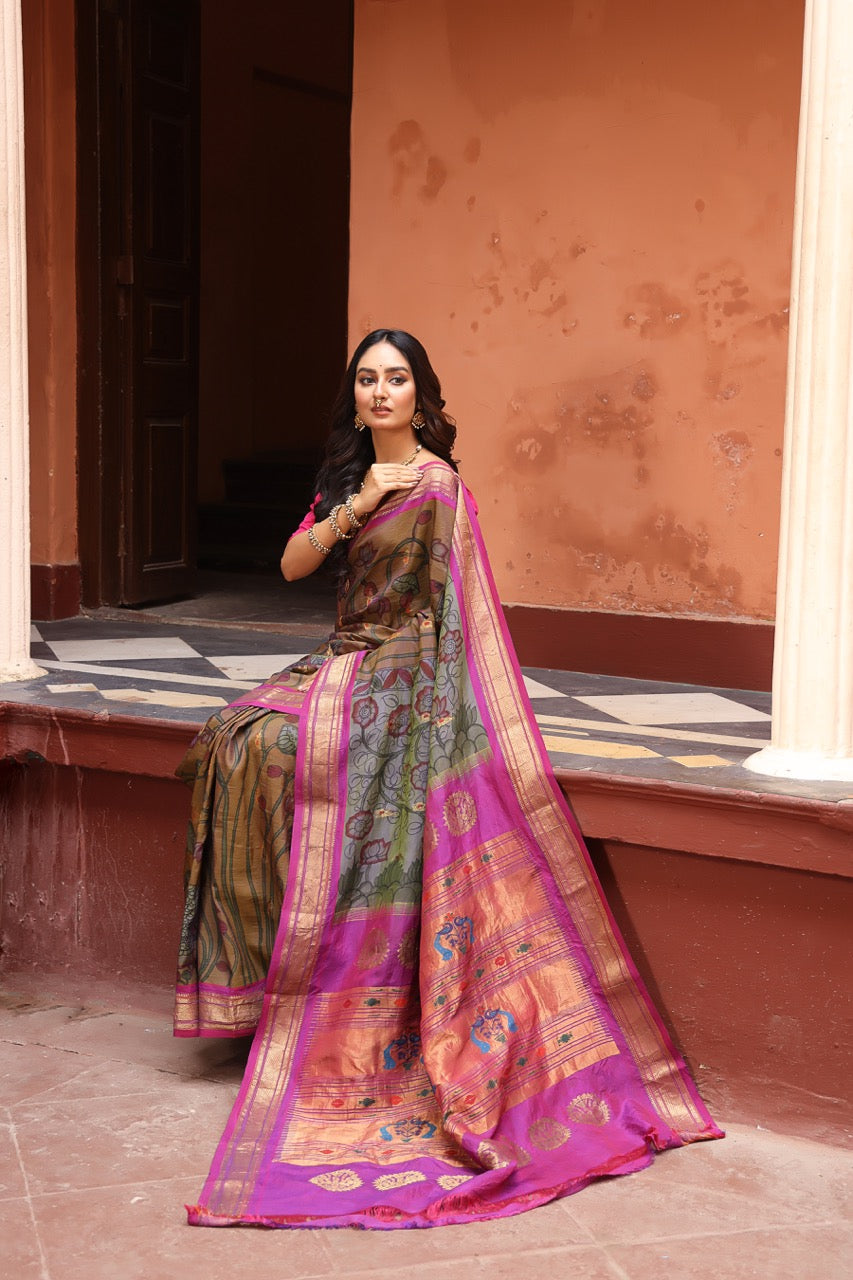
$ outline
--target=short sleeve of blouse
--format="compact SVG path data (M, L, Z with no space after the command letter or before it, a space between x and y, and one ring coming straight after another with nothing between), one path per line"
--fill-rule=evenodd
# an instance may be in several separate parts
M306 531L314 526L316 522L316 518L315 509L321 497L320 493L317 493L314 498L308 511L296 530L290 535L291 538Z

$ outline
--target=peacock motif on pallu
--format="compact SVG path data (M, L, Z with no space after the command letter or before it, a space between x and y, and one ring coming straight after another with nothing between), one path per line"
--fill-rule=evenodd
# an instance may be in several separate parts
M471 1030L471 1040L484 1054L490 1052L495 1044L506 1044L508 1039L508 1034L513 1033L517 1030L516 1023L512 1015L508 1011L500 1009L491 1009L483 1012L474 1020Z
M411 1117L380 1128L381 1137L388 1142L396 1141L407 1143L417 1139L427 1140L433 1137L436 1132L436 1125L425 1119L418 1117Z
M474 923L471 917L465 916L448 917L435 936L433 945L443 961L448 961L453 958L454 952L459 955L465 955L474 942Z
M404 1070L409 1070L414 1062L419 1058L421 1051L421 1035L416 1031L410 1031L404 1033L388 1044L383 1051L383 1069L390 1070L402 1066Z

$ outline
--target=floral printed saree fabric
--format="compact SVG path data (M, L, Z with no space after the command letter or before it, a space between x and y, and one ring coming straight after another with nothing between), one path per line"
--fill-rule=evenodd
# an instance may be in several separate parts
M176 1016L176 1034L239 1034L256 1029L246 1075L191 1223L205 1225L420 1227L508 1215L578 1190L595 1177L640 1169L661 1149L720 1136L659 1020L616 931L578 831L553 776L505 629L470 496L450 467L432 461L414 490L384 503L351 545L336 629L324 647L212 718L183 764L195 794Z

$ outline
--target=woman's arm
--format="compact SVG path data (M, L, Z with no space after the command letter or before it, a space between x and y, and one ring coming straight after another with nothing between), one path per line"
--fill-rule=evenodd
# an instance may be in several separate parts
M288 582L308 576L317 569L338 541L331 521L327 516L307 530L294 534L287 543L281 559L281 572ZM419 481L421 473L417 468L407 465L374 463L368 472L360 492L353 494L351 507L359 523L364 523L387 494L399 489L410 489ZM336 515L338 527L345 536L354 531L346 506L341 506ZM316 542L328 550L317 550Z
M287 543L280 563L282 574L287 581L294 581L309 575L317 569L338 541L331 522L328 517L317 522L307 530L294 534ZM346 535L353 531L346 508L340 508L337 513L338 528ZM353 499L352 506L358 520L363 521L371 513L365 510L358 494ZM325 552L317 549L311 535L322 546L329 549Z

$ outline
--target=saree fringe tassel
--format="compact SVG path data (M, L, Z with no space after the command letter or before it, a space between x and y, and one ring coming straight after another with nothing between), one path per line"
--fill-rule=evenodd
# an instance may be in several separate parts
M176 1011L177 1035L254 1035L247 1071L198 1204L187 1209L191 1224L404 1229L507 1216L582 1189L592 1178L634 1172L665 1148L720 1137L636 972L608 908L575 821L553 776L503 620L470 495L449 466L431 461L415 489L382 506L351 544L336 629L325 646L211 718L179 771L195 788Z

